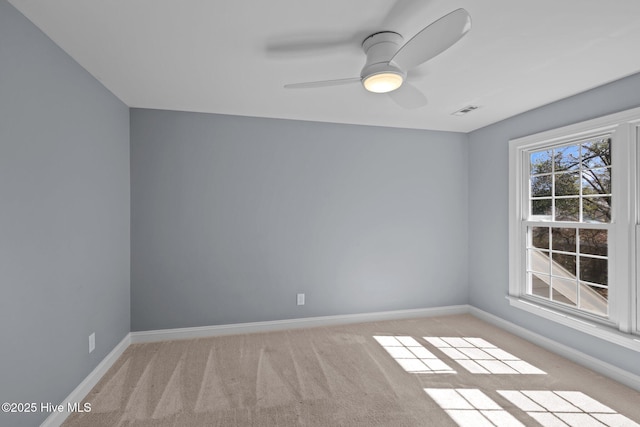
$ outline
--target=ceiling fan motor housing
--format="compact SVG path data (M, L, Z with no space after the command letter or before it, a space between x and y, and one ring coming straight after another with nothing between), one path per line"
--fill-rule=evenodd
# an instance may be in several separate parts
M371 76L384 73L391 73L400 75L403 81L406 77L406 72L390 62L391 59L402 45L403 37L399 34L394 32L386 31L373 34L368 37L363 41L362 46L367 58L367 60L361 72L361 78L364 81Z

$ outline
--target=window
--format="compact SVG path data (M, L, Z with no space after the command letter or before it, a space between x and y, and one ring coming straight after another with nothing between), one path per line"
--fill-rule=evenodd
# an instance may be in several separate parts
M509 299L512 305L640 351L640 341L630 334L637 333L640 315L637 302L638 290L636 247L638 231L638 139L640 123L640 108L594 120L510 141L510 219L509 223L510 245L510 272Z
M611 190L611 135L606 135L541 150L529 152L529 212L525 213L527 228L526 294L538 297L607 318L609 312L608 297L608 230L610 225L612 197Z

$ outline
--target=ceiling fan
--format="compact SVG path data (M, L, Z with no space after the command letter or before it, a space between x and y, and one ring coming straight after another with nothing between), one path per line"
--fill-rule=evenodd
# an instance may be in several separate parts
M403 36L394 31L382 31L371 34L362 41L362 48L366 56L366 62L360 73L360 77L288 84L283 87L287 89L297 89L316 88L341 85L361 82L366 90L376 93L388 93L395 102L406 108L417 108L426 104L427 100L423 93L406 81L408 71L431 59L449 48L462 38L471 28L471 17L465 9L460 8L445 15L424 28L403 45Z

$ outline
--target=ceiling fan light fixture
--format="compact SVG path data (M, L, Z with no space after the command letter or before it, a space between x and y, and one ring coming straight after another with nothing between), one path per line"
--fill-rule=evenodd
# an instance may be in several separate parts
M363 79L363 86L369 91L375 93L385 93L393 91L399 88L403 84L404 78L402 74L393 72L384 72L380 73L374 74L368 76Z

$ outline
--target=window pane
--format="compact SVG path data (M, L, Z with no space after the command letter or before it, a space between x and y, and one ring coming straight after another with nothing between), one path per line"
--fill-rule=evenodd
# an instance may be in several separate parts
M553 262L553 267L552 274L556 276L564 277L569 278L575 278L576 270L576 255L570 255L554 253L552 256Z
M531 177L531 197L543 197L552 195L552 175L542 175L544 176Z
M580 308L605 316L608 314L608 288L602 287L591 286L582 282L580 285Z
M600 168L598 169L584 170L582 178L582 189L583 195L600 194L611 194L611 168Z
M555 217L556 221L579 221L579 198L570 198L568 199L556 199L555 203L556 203Z
M568 172L564 173L555 174L555 195L559 196L580 195L580 177L579 172Z
M552 277L552 300L575 306L577 303L577 281L573 280L563 279Z
M591 168L611 165L611 138L603 138L583 143L582 146L583 168Z
M552 153L551 149L546 151L543 151L531 153L530 158L530 170L532 175L536 174L547 173L552 172L552 168L551 159Z
M528 250L528 271L534 271L549 274L550 270L550 264L549 253L545 251L532 250Z
M580 156L580 150L578 145L572 145L570 146L562 147L554 149L554 163L555 171L570 170L575 170L579 169L580 164L579 160Z
M531 200L531 215L538 216L546 216L550 217L552 212L552 199L543 199L539 200Z
M606 285L608 284L608 260L581 256L580 259L580 279L589 282Z
M604 256L608 256L608 247L607 230L587 229L580 229L579 233L580 235L580 252L583 254L591 254Z
M550 276L538 273L528 273L530 294L541 297L546 299L550 299L550 289L549 285L550 281Z
M552 249L555 251L560 251L576 253L576 229L572 228L552 228Z
M531 227L531 246L538 248L545 249L549 249L549 227Z
M583 199L583 222L595 222L608 223L611 219L611 197L589 197Z

